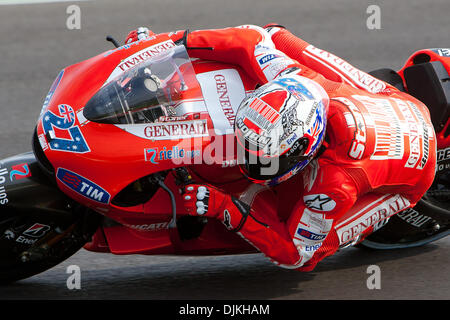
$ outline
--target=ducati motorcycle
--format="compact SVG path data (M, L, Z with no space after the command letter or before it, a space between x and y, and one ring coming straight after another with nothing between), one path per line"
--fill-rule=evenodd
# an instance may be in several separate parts
M281 219L292 203L289 199L302 193L290 184L303 185L300 174L272 190L251 183L243 177L237 165L239 157L236 153L233 130L235 113L241 101L257 87L257 83L237 66L190 58L184 46L165 37L156 36L107 51L85 61L67 67L57 76L46 97L32 140L33 151L0 160L0 282L4 283L26 278L44 271L65 260L82 248L95 252L106 252L119 255L144 254L206 255L256 253L256 249L216 220L190 216L184 210L179 190L182 185L191 182L212 184L248 202L261 191L276 194ZM405 85L429 106L436 132L449 141L450 128L444 126L450 114L449 66L433 59L440 53L431 49L416 52L398 73L385 69L374 71L373 75L395 85ZM431 217L442 225L449 224L449 209L431 198L440 192L438 185L425 206ZM445 167L450 156L444 154L439 164ZM370 237L361 243L370 247Z

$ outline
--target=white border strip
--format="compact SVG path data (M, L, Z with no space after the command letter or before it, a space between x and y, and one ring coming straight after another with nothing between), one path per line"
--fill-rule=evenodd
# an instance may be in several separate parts
M0 5L16 5L35 4L55 3L60 2L74 2L91 1L89 0L0 0Z

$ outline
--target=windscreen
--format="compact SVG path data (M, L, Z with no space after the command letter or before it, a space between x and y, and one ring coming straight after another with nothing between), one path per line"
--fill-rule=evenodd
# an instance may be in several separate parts
M113 124L127 124L150 123L157 121L160 116L174 116L173 106L182 99L184 92L195 87L199 87L192 64L184 46L176 46L132 68L106 84L89 100L84 109L84 116L90 121Z

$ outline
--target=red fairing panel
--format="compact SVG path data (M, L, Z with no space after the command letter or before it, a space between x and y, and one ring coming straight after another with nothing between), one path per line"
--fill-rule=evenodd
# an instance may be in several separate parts
M172 216L169 196L163 190L159 190L148 203L127 207L116 206L111 202L119 192L138 179L151 173L184 165L183 161L177 164L173 159L189 153L199 180L229 187L233 190L244 190L249 183L243 179L236 164L235 152L223 153L218 151L213 153L205 147L216 140L234 148L232 130L234 114L245 94L255 88L256 83L237 67L215 62L194 61L193 66L198 76L197 85L186 84L191 89L185 92L182 100L187 102L175 106L176 110L180 110L176 117L162 120L143 129L141 137L112 124L104 124L88 121L83 115L84 106L99 89L117 76L163 52L171 49L176 44L166 35L160 35L153 38L126 45L65 69L46 104L38 123L38 134L42 148L55 169L56 179L60 188L72 198L119 223L111 227L104 227L85 248L91 250L112 252L117 254L138 253L152 254L182 252L212 253L217 252L242 252L255 251L244 241L235 235L228 233L222 225L213 221L207 224L200 239L179 243L178 235L167 228ZM188 130L197 138L161 136L170 129L174 132ZM178 198L178 188L173 181L173 177L170 173L165 181ZM159 135L152 139L144 135ZM183 215L181 203L178 215ZM155 153L144 153L151 148ZM218 170L224 173L218 175Z

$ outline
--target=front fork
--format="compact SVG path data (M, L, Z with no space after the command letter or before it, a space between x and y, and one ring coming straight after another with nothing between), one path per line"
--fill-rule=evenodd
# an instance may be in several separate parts
M44 172L32 152L28 152L0 160L0 246L4 251L14 246L14 251L20 253L20 261L25 262L41 260L50 254L54 244L59 243L62 239L70 236L71 241L86 241L85 236L98 226L99 222L95 213L88 212L89 210L72 200L59 190L51 176ZM88 216L95 217L95 221L86 219ZM78 230L75 237L73 234L74 228ZM84 229L90 229L86 234Z

